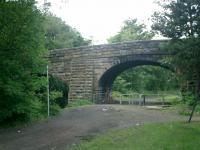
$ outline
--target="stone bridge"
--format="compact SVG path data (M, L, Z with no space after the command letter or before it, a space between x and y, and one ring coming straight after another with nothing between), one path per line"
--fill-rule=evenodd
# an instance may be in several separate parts
M78 47L66 49L55 49L50 52L50 60L51 64L50 69L50 73L59 77L63 80L68 83L69 87L69 100L82 99L90 99L94 100L99 103L105 100L110 93L111 88L114 81L117 76L122 72L127 69L141 65L153 65L157 66L166 67L161 61L162 58L169 54L168 53L161 51L159 47L163 44L167 42L163 40L151 40L147 41L138 41L110 44Z

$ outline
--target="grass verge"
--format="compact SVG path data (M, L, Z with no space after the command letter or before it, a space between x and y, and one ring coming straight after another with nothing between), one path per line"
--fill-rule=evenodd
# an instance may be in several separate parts
M184 123L176 123L150 124L138 126L136 126L129 128L121 130L113 131L111 131L103 135L98 136L94 139L91 141L82 143L78 145L72 147L70 150L199 150L200 144L200 122L188 124Z
M77 107L87 105L92 105L93 104L91 100L85 99L77 99L79 100L70 101L68 105L66 106L69 107Z
M181 115L185 116L189 116L191 114L192 110L192 106L188 106L187 104L180 103L175 105L174 106L169 108L169 110L175 111L179 113ZM200 107L199 103L196 107L194 114L194 116L200 116Z

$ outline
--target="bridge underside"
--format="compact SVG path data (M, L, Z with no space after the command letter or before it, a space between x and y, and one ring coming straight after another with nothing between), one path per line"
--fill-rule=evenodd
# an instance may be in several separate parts
M109 98L112 90L112 86L116 77L124 71L129 69L132 68L139 66L147 65L154 66L160 66L160 67L172 70L172 69L168 67L170 66L166 66L162 64L159 62L143 60L135 60L131 61L128 61L115 66L106 71L102 76L99 81L99 95L97 101L97 103L109 103Z

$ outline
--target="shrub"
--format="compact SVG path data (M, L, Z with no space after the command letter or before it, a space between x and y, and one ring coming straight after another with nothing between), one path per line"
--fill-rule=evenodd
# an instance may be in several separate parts
M64 108L68 103L68 93L69 89L67 84L62 81L62 80L57 77L53 76L50 76L49 81L50 87L49 85L51 96L51 100L55 102L57 104L62 108Z

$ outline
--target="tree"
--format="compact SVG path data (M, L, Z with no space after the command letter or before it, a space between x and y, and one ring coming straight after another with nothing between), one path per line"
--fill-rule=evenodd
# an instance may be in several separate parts
M154 23L152 29L158 33L162 34L164 36L172 39L169 44L164 48L171 51L174 55L173 59L169 58L169 63L173 64L177 70L177 74L186 80L197 79L199 82L200 78L200 69L197 64L200 64L200 22L200 0L176 0L178 1L172 0L174 1L168 1L161 4L163 11L159 12L155 12L152 19Z
M169 38L176 39L184 38L185 39L191 38L195 38L199 37L200 33L200 26L199 28L200 22L200 1L198 0L167 0L163 0L163 2L158 4L163 8L163 11L155 12L152 19L154 23L152 27L155 31L157 31L164 36Z
M174 74L170 71L160 67L150 66L139 66L132 69L128 70L124 72L119 76L117 78L114 83L113 89L114 91L118 91L122 93L126 93L131 91L138 92L143 92L148 91L153 92L168 91L173 90L178 88L177 85L177 80L174 76ZM119 82L122 81L124 82Z
M38 76L38 74L44 71L44 67L45 61L42 57L43 57L45 52L44 43L43 16L41 12L36 8L34 0L21 0L17 1L8 1L0 2L0 64L1 68L0 75L0 122L5 121L25 120L29 120L40 115L41 110L43 105L35 91L41 87L44 82L43 78Z
M124 26L123 26L118 34L108 39L108 42L111 43L121 42L135 40L148 40L150 39L155 35L151 32L147 31L146 26L143 24L141 24L137 23L137 19L131 19L129 20L125 20L124 22Z
M49 13L47 13L45 17L45 44L46 48L50 50L55 49L64 48L68 48L80 46L89 45L91 41L89 40L84 39L78 31L70 26L65 24L66 23L59 18Z
M189 81L195 80L196 85L188 89L192 93L194 98L193 101L194 106L191 114L193 113L197 103L197 100L200 99L200 70L199 66L200 62L200 8L200 0L175 0L166 2L164 1L161 5L164 11L159 12L155 12L153 16L153 21L154 23L152 27L153 29L164 36L172 39L169 44L165 46L165 48L175 54L173 58L169 59L169 62L174 65L177 69L177 73L182 79L182 83L184 86L184 82ZM190 116L189 122L192 120Z

